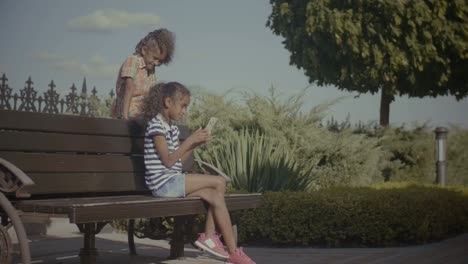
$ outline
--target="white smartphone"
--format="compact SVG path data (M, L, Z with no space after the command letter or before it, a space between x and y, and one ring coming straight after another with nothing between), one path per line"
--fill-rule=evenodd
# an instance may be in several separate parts
M215 117L211 117L205 129L206 129L211 133L212 130L218 120L219 119Z

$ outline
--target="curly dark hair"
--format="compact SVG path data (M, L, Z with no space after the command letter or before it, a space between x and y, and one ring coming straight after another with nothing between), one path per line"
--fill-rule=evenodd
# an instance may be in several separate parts
M177 82L171 82L165 83L161 82L151 87L147 96L145 97L140 109L141 113L142 113L145 124L148 124L148 122L162 112L165 107L166 107L164 101L167 97L174 98L184 96L190 96L190 91L183 85Z
M166 57L159 62L166 65L170 63L173 57L175 49L175 34L172 32L164 28L161 28L148 33L144 38L139 41L135 48L135 54L142 55L142 48L145 46L151 48L159 48L162 52L166 53Z

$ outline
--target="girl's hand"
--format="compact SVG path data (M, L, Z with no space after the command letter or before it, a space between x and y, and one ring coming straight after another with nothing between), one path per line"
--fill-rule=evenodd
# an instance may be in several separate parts
M197 130L188 137L187 140L190 144L191 145L197 146L205 143L209 141L210 137L210 134L208 130L199 128L198 130Z

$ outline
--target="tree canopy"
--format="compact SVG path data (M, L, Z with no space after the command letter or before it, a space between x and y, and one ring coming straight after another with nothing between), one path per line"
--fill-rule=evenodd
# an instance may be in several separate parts
M311 83L336 85L339 89L364 93L376 93L382 90L381 113L381 124L387 125L389 121L389 106L395 96L423 97L428 96L453 95L459 100L468 95L468 0L435 0L431 1L383 0L377 1L365 0L271 0L272 12L267 23L274 33L285 38L284 45L291 52L290 63L305 71Z

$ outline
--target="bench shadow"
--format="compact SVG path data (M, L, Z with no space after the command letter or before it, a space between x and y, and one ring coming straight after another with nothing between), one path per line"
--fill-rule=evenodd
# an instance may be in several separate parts
M133 263L137 264L142 263L168 263L166 259L169 254L169 250L164 248L153 245L149 245L137 244L136 246L139 253L137 256L131 256L128 251L128 246L126 242L117 241L96 237L96 246L98 249L97 263L121 264ZM33 236L30 245L32 263L45 263L58 264L79 263L79 248L83 245L82 237L58 238L47 236ZM13 255L12 263L21 263L21 256L17 253ZM15 252L19 252L18 244L14 244ZM186 255L194 255L190 253Z

